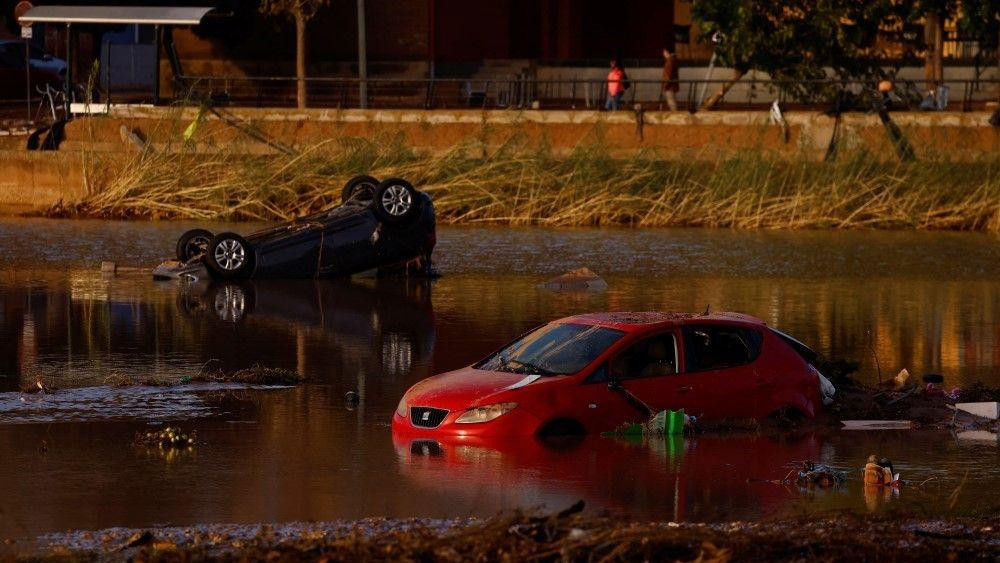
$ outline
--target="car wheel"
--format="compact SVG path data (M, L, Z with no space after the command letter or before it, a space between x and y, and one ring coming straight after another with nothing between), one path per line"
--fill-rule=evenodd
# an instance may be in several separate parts
M223 279L247 279L253 271L255 258L253 248L246 239L235 233L222 233L212 238L208 245L204 258L210 272L213 276Z
M405 222L413 217L418 213L421 203L419 195L413 186L407 181L397 178L391 178L380 183L375 193L374 210L377 217L383 222L396 224Z
M379 182L376 178L365 175L359 175L349 180L342 189L341 199L343 204L351 200L355 200L362 203L369 204L373 201Z
M254 304L254 293L253 288L250 284L230 283L221 283L212 287L209 292L208 301L217 318L223 322L236 323L241 321L252 312Z
M178 240L176 246L176 257L181 262L186 262L198 256L204 255L206 249L214 234L204 229L191 229L182 234Z

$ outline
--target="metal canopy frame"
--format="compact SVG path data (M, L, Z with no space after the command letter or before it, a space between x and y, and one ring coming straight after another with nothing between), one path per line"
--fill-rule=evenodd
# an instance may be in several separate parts
M168 30L168 51L172 68L179 69L179 62L174 60L176 54L172 49L172 38L169 33L170 28L175 25L190 26L199 25L207 14L216 8L212 7L127 6L126 6L82 6L48 5L33 7L18 19L22 26L39 23L54 23L65 24L67 32L67 67L64 86L66 118L70 117L70 104L72 100L72 45L72 24L101 25L120 25L124 24L151 25L155 26L155 44L154 85L153 100L154 104L159 102L160 81L159 60L162 39L161 26Z

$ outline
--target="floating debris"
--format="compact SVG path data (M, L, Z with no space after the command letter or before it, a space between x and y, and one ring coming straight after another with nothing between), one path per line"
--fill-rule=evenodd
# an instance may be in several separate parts
M827 465L811 461L804 461L801 468L796 475L795 480L796 484L802 487L810 488L814 487L823 488L830 488L841 484L845 482L847 478L847 472L835 469Z
M184 449L193 447L196 443L196 431L184 432L180 428L168 426L159 431L143 432L136 433L133 443L136 445L148 447L155 447L163 450L172 449Z
M585 267L571 270L561 275L551 279L539 285L538 287L557 291L578 290L600 291L608 288L606 281L588 268Z
M353 391L348 391L345 395L344 399L345 405L348 410L355 410L360 403L360 396L357 392Z
M29 394L38 393L43 394L47 394L55 391L55 388L45 384L41 379L38 379L33 382L22 387L21 392Z
M683 409L678 411L668 410L657 412L646 423L627 423L604 435L611 436L662 436L683 434L685 427L694 425L697 421L696 417L686 415Z
M308 381L307 377L291 370L255 365L251 367L232 372L225 372L221 370L213 372L204 372L177 380L167 380L155 377L137 377L129 375L117 374L109 376L105 379L105 384L115 388L138 386L165 387L182 384L199 383L233 383L251 385L278 385L283 386L299 384Z

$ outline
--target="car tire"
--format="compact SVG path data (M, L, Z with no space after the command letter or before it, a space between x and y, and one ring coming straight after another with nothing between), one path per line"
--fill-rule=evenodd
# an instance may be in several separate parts
M209 243L204 258L205 264L213 277L231 280L249 278L254 269L255 261L254 249L246 239L235 233L226 232L215 236Z
M420 209L422 201L416 189L407 181L399 178L391 178L381 182L376 190L372 209L380 221L392 224L399 224L404 223L416 216Z
M238 323L244 320L246 316L252 313L255 302L254 286L249 282L242 282L231 283L221 282L213 285L207 293L207 301L209 306L218 320L229 323Z
M375 178L367 175L361 175L353 177L345 184L342 190L341 197L342 204L352 200L370 204L374 199L374 195L380 182Z
M176 246L176 258L181 262L186 262L199 255L203 255L209 243L214 235L210 231L203 229L191 229L182 234L178 240Z

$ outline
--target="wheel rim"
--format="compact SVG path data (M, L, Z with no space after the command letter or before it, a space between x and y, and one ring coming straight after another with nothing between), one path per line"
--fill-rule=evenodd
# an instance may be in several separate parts
M225 270L230 271L237 270L245 263L246 257L246 252L243 246L239 241L232 239L225 239L216 246L214 252L214 257L217 264Z
M214 306L216 314L220 320L231 322L235 322L241 319L245 313L246 305L246 297L242 288L229 286L224 286L216 293Z
M398 217L404 215L410 208L412 204L412 199L409 191L403 185L391 185L382 193L381 202L386 211L392 216Z
M210 241L208 237L198 235L189 239L185 246L185 252L188 259L192 258L199 255L203 255L206 251Z

